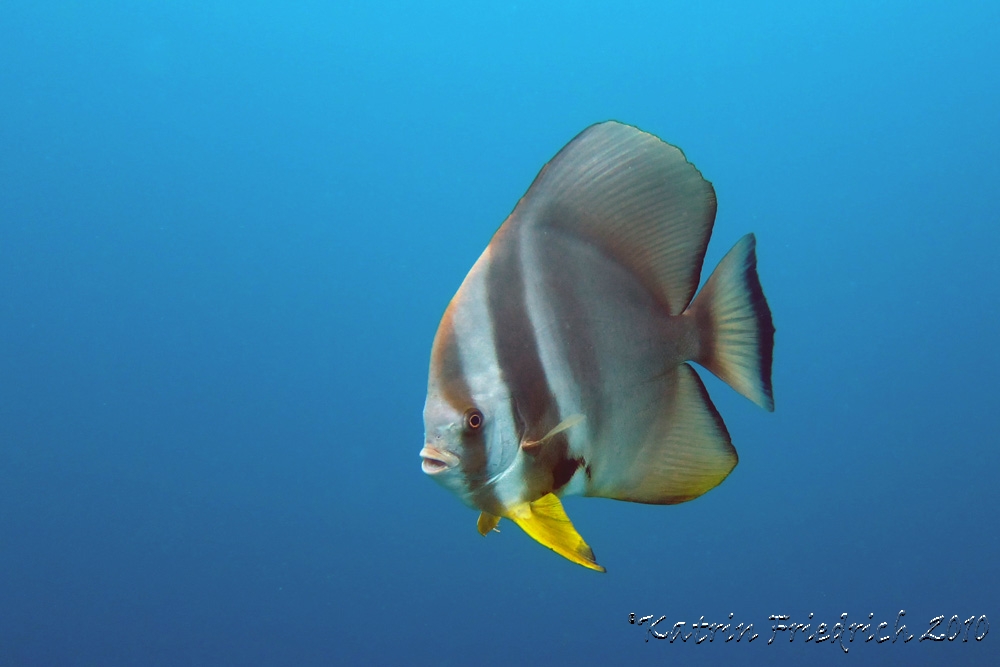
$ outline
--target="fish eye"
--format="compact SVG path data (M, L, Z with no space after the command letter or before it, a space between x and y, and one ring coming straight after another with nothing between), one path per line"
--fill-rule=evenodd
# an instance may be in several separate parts
M475 408L471 408L465 411L464 422L466 429L474 431L480 429L483 425L484 421L484 417L481 411Z

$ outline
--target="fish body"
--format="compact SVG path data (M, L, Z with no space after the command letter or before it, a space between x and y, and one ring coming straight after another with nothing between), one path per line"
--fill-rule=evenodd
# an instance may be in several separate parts
M604 571L563 510L559 497L576 494L655 504L674 504L695 498L721 483L738 461L730 436L691 362L699 363L766 410L773 410L771 372L774 326L756 271L755 239L750 233L733 246L695 297L716 211L715 189L677 148L632 126L608 121L586 128L545 166L470 271L444 313L433 343L424 420L423 470L481 513L477 528L485 536L504 517L515 522L537 541L584 567Z

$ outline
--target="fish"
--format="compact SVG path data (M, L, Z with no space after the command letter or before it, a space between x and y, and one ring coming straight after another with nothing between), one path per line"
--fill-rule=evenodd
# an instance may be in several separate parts
M501 519L511 520L535 540L574 563L596 571L606 571L568 517L560 498L577 495L667 506L695 499L723 482L739 461L729 433L692 361L768 412L774 409L771 379L775 328L757 271L755 235L746 234L730 249L698 292L703 262L717 213L715 189L679 148L633 126L609 120L588 127L565 146L543 168L472 267L445 310L432 344L424 420L421 470L480 513L476 527L482 536L496 530Z

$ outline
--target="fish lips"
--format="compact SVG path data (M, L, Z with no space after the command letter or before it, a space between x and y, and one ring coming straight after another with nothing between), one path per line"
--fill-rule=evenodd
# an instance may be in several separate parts
M429 475L436 475L451 469L457 466L460 460L458 456L451 452L430 446L426 446L419 452L422 459L422 471Z

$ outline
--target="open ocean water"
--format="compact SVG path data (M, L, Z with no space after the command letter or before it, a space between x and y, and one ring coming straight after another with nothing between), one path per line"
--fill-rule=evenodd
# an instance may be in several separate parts
M1000 654L1000 344L1000 3L984 1L868 2L67 2L0 3L0 665L595 665L630 664L995 665ZM663 507L570 497L566 509L609 573L587 571L542 548L509 522L485 539L475 533L476 514L421 473L419 457L430 345L443 309L491 236L548 158L586 126L610 118L634 124L679 146L716 188L720 207L703 277L744 232L757 234L760 275L777 325L772 415L700 371L740 453L740 464L721 486L689 504ZM775 623L812 624L796 634L771 629ZM831 639L804 641L823 622ZM753 631L726 642L740 622Z

